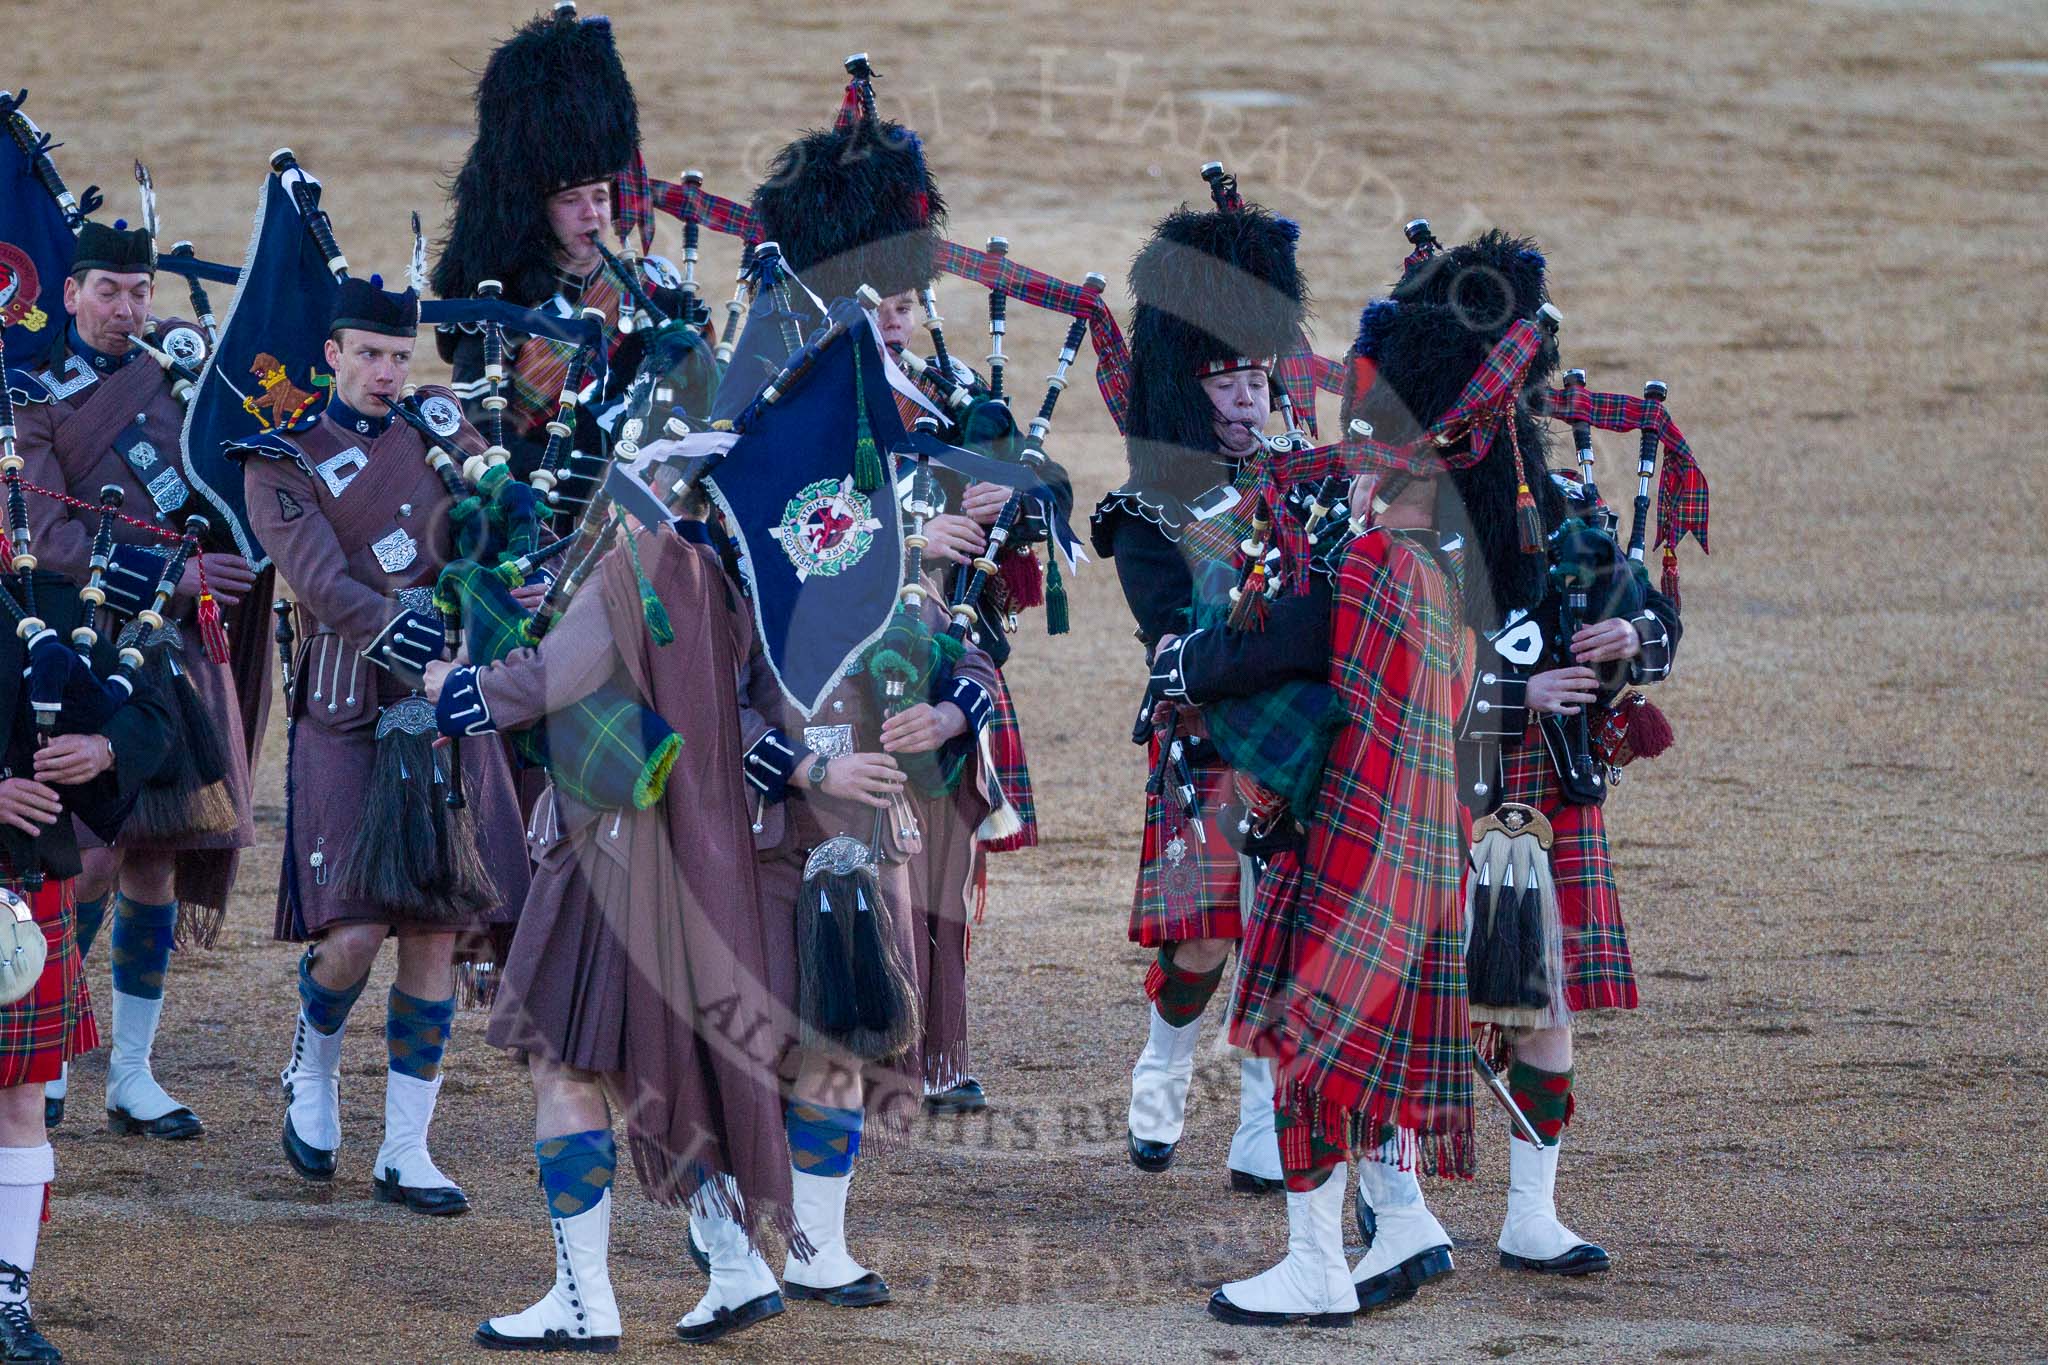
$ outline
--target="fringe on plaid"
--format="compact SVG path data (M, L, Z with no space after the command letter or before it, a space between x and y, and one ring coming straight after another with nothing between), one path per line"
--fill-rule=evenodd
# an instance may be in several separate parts
M215 947L226 918L226 906L214 907L190 901L180 901L173 934L173 948L179 951L211 949Z
M1471 1179L1476 1173L1476 1149L1469 1105L1446 1127L1439 1118L1404 1112L1410 1105L1378 1106L1362 1111L1326 1102L1298 1080L1283 1084L1275 1121L1284 1170L1306 1172L1330 1163L1327 1154L1341 1150L1350 1159L1370 1153L1385 1154L1380 1137L1387 1126L1395 1127L1392 1156L1397 1167L1440 1178Z

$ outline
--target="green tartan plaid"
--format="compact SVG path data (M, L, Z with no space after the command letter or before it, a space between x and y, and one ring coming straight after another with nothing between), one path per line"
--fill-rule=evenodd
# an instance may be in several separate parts
M660 799L682 743L666 722L615 680L549 716L545 723L511 733L512 750L525 766L547 769L562 794L591 809L647 808ZM460 613L473 664L483 665L534 643L531 614L518 604L499 572L463 558L446 565L436 585L436 599L443 613Z

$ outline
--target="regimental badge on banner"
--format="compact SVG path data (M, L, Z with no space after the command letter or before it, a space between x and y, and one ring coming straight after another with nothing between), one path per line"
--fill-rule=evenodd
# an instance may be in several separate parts
M804 486L788 501L782 519L770 533L794 566L799 583L814 576L835 577L859 563L872 545L882 522L874 516L870 498L854 489L851 475L838 480L823 480Z
M50 314L39 306L40 278L34 262L27 252L9 243L0 242L0 327L22 326L28 332L41 332L48 322Z

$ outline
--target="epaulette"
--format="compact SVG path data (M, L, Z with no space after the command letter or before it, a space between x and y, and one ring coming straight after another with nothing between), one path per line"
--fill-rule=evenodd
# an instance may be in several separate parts
M224 443L222 448L225 458L238 461L254 456L271 460L289 459L310 473L303 452L294 444L282 437L281 431L303 430L310 424L305 418L289 428L275 429Z
M1105 558L1112 557L1115 536L1119 523L1127 519L1144 521L1158 529L1169 541L1178 542L1180 532L1189 519L1187 506L1170 494L1125 485L1109 492L1099 501L1090 516L1090 541L1097 553Z
M51 402L51 396L39 375L22 368L10 366L5 369L5 380L11 401L18 405L26 404L31 405Z

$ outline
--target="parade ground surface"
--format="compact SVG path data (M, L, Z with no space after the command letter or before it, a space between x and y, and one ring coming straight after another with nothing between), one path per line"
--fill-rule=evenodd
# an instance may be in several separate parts
M1563 354L1605 389L1659 378L1714 487L1713 554L1684 553L1685 646L1661 700L1679 743L1630 771L1609 812L1643 1009L1581 1021L1579 1107L1563 1155L1562 1215L1616 1258L1607 1276L1555 1283L1494 1267L1505 1182L1505 1124L1482 1097L1480 1175L1431 1195L1458 1241L1458 1273L1415 1303L1338 1331L1232 1329L1203 1314L1209 1291L1282 1255L1282 1204L1229 1193L1222 1162L1235 1111L1235 1061L1207 1047L1178 1164L1143 1175L1123 1155L1128 1069L1144 1030L1143 953L1125 940L1143 761L1126 740L1141 664L1111 565L1084 567L1068 638L1026 622L1012 675L1034 761L1045 846L998 859L971 970L975 1064L994 1106L862 1157L849 1221L854 1250L895 1287L894 1305L853 1313L808 1303L705 1352L734 1360L1982 1359L2038 1356L2048 1287L2040 980L2048 965L2040 730L2047 355L2042 344L2048 20L2035 0L1583 4L1287 0L1272 4L718 6L614 3L654 175L701 166L711 189L744 198L776 144L833 116L847 52L871 52L885 111L923 129L961 241L1006 234L1016 258L1066 276L1122 275L1148 224L1179 201L1207 199L1197 167L1221 157L1255 198L1300 219L1323 353L1341 354L1360 304L1397 270L1403 219L1427 214L1447 241L1496 222L1540 237L1564 319ZM38 1321L75 1361L459 1360L479 1319L525 1306L548 1288L553 1256L535 1187L526 1078L481 1045L481 1016L459 1019L433 1149L476 1210L444 1223L371 1202L384 1054L376 1011L359 1011L344 1064L342 1177L325 1189L299 1180L280 1155L278 1072L289 1048L294 950L270 940L284 731L274 716L258 788L260 832L220 947L174 961L157 1074L208 1123L196 1145L111 1138L98 1124L105 1053L78 1065L36 1284ZM170 0L151 8L17 3L2 84L28 87L68 178L133 217L132 157L154 168L167 238L238 261L268 153L286 143L324 180L339 236L358 271L402 275L407 209L440 221L443 183L472 136L471 74L531 4L259 6ZM679 1358L670 1326L702 1293L679 1212L648 1205L622 1164L612 1260L632 1360ZM1083 508L1121 478L1122 457L1083 356L1054 433ZM1012 307L1013 382L1033 394L1057 347L1061 320ZM941 282L957 352L979 355L982 293ZM1608 495L1628 492L1635 440L1601 440ZM723 303L737 250L707 233L706 292ZM159 311L184 311L181 287L164 277Z

